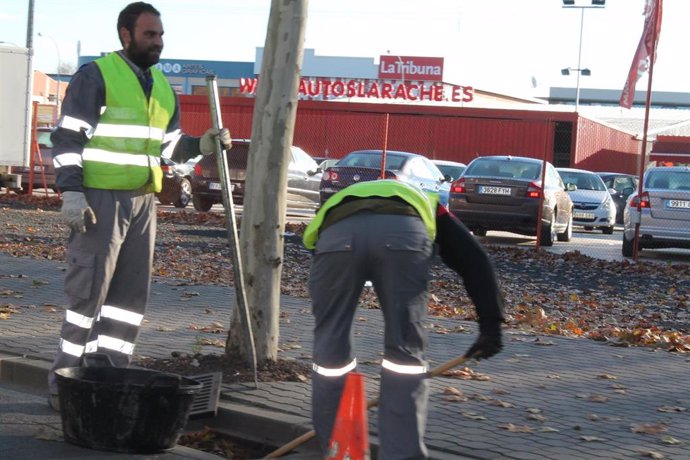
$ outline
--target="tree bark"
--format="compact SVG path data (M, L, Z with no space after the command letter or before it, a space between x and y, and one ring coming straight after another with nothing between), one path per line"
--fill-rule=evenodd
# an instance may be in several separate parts
M240 234L240 249L244 271L245 286L255 341L257 362L275 361L277 357L279 334L280 284L282 274L287 183L287 170L293 138L302 62L308 0L272 0L271 8L257 95L255 103ZM227 351L239 350L245 357L249 355L243 344L242 331L237 312L235 313L227 343Z

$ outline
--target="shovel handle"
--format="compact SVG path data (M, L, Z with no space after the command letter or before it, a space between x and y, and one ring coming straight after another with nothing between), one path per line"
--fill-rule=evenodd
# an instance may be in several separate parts
M315 437L316 431L312 430L296 438L268 454L263 458L278 458L306 442ZM465 363L469 358L468 356L462 355L439 365L431 370L427 374L428 377L435 377L442 374L448 370ZM367 408L369 409L378 406L379 402L378 397L367 401Z

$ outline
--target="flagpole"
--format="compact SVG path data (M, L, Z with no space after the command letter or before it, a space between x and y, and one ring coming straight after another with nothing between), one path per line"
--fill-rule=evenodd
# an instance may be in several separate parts
M648 134L649 117L651 102L653 74L656 55L656 49L659 17L660 11L660 4L662 0L659 0L655 5L654 16L652 48L650 54L648 85L647 87L643 133L639 168L637 209L638 215L641 215L641 197L643 186L643 182L644 170L646 162L646 157ZM633 261L637 262L638 258L638 248L640 224L639 218L635 226L635 232L633 242Z

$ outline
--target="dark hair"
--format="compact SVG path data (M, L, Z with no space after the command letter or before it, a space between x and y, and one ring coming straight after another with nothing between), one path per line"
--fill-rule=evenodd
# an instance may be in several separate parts
M149 13L160 17L160 12L154 7L151 4L143 2L135 2L128 5L120 12L117 23L118 38L120 29L124 27L133 35L134 31L134 27L137 20L142 13Z

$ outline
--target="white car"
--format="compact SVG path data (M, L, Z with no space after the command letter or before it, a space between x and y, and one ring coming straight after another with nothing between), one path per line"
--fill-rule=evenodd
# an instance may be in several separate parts
M464 163L446 160L440 160L434 159L430 161L432 161L443 174L445 176L449 176L451 182L459 178L467 167Z
M651 248L681 248L690 249L690 166L674 166L672 167L652 167L644 173L642 193L638 196L637 191L631 195L624 211L624 226L622 250L622 254L627 257L633 256L635 226L639 222L639 236L638 249Z
M581 169L567 168L556 168L566 186L573 204L573 225L582 227L586 230L599 229L605 234L613 234L616 218L616 206L609 191L600 176L593 172Z

